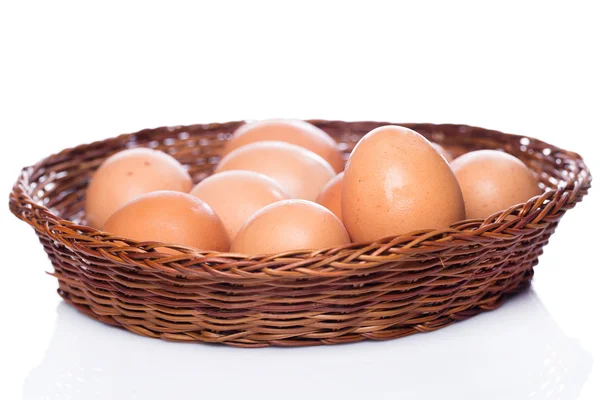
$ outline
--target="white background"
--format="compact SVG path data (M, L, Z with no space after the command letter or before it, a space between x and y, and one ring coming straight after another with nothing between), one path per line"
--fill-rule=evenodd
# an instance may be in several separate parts
M410 2L310 2L296 2L96 2L4 2L0 7L0 188L6 197L21 168L63 148L148 127L275 117L465 123L534 136L584 155L593 172L600 171L598 143L600 23L594 1ZM168 343L140 337L87 319L59 300L56 281L43 273L52 269L31 228L10 215L7 205L0 210L0 280L0 399L60 399L293 398L331 398L524 399L600 399L600 362L598 230L598 194L596 190L563 219L540 261L532 288L499 309L433 333L387 342L301 349L244 350L213 346Z

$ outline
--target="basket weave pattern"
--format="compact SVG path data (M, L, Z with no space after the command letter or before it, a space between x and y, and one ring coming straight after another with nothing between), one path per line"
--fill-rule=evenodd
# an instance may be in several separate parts
M224 142L241 122L150 129L63 151L23 170L10 196L11 211L34 228L53 265L59 294L69 303L95 319L144 335L168 340L219 343L241 347L288 346L346 343L367 339L382 340L435 330L483 311L497 308L506 296L529 284L537 261L561 217L587 194L592 178L580 156L535 139L462 125L402 124L447 147L455 155L482 148L503 149L524 161L537 175L546 192L524 204L517 205L482 220L461 221L444 230L424 230L371 243L353 244L331 249L289 252L275 255L248 257L226 253L202 253L178 246L114 237L86 226L83 208L85 189L92 173L109 156L128 147L146 146L166 151L187 166L196 183L211 173L217 162ZM309 121L331 134L347 154L365 133L385 123L369 122ZM154 249L162 247L177 249L181 255L162 254Z

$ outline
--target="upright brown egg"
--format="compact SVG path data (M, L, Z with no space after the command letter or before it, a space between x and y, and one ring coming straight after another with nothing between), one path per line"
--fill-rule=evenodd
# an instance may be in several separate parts
M330 211L324 207L313 202L302 200L284 200L269 205L257 212L245 223L232 243L232 252L251 255L262 254L279 253L294 250L319 249L343 245L350 242L348 234L340 220Z
M333 169L325 160L316 154L302 147L282 142L266 141L254 143L238 148L223 158L216 168L215 173L233 170L246 170L258 172L274 179L294 198L310 200L315 200L324 185L336 175Z
M322 190L316 200L317 203L322 205L331 211L342 221L341 201L341 197L342 185L344 173L342 172L329 181Z
M416 132L400 126L383 126L370 132L361 139L351 154L344 174L342 190L342 208L343 220L353 241L358 242L372 241L417 230L443 228L465 217L464 205L459 185L448 164L427 139Z
M139 241L154 241L185 246L208 251L228 251L230 243L226 230L222 222L213 210L204 202L189 194L171 191L158 191L141 196L128 203L113 214L104 225L103 230L118 236Z
M173 157L163 152L146 148L135 148L122 151L106 159L92 177L86 192L85 208L87 223L91 226L97 228L102 227L111 214L131 200L141 195L155 191L168 190L187 192L192 188L192 179L183 166Z
M466 206L466 217L470 219L483 219L494 213L524 202L541 193L536 176L521 160L505 152L494 150L481 150L463 154L450 164L460 184Z
M338 150L336 142L326 132L307 122L299 120L275 119L248 123L243 125L235 131L232 138L226 145L224 155L242 146L252 143L262 141L280 141L285 142L303 147L317 154L330 163L336 172L343 171L345 162L343 158L342 153Z
M253 171L226 171L208 177L195 186L190 194L206 202L217 214L223 222L230 238L234 238L241 227L255 212L272 203L289 198L289 196L281 186L273 179Z

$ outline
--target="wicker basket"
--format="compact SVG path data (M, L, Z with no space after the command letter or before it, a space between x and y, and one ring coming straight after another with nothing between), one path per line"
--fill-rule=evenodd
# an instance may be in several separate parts
M53 265L59 294L69 303L95 319L144 335L168 340L219 343L241 347L294 346L355 342L366 339L382 340L435 330L483 311L497 308L506 296L529 284L539 256L562 216L586 195L591 183L591 174L579 155L534 139L462 125L402 124L447 147L455 155L481 148L503 149L524 161L538 176L545 194L481 220L461 221L444 230L424 230L367 244L354 244L336 248L251 257L222 253L201 253L184 247L116 238L86 226L83 208L85 189L92 173L109 155L128 147L145 146L167 151L188 167L196 182L212 173L224 142L241 122L232 123L169 127L151 129L65 150L23 170L10 196L10 211L34 228ZM363 135L384 122L309 121L331 134L347 154ZM178 249L183 254L174 256L154 250L163 246Z

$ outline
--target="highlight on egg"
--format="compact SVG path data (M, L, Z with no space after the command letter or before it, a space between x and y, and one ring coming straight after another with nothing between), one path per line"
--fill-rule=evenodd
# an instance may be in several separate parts
M453 158L449 151L439 144L432 142L430 142L431 144L438 153L449 163L454 160L453 159Z

